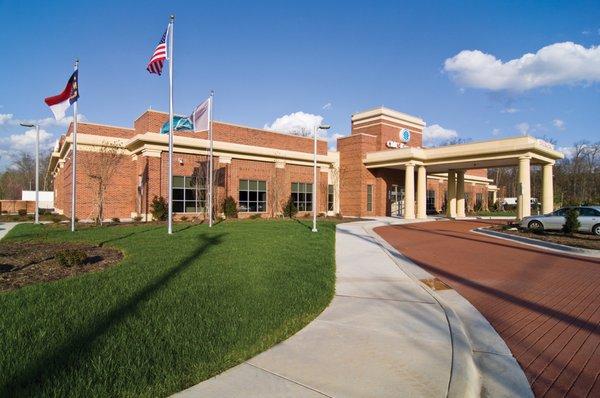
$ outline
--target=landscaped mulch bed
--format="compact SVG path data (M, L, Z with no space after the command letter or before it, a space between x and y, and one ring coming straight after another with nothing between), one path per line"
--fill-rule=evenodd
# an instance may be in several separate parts
M0 243L0 291L13 290L31 284L57 280L89 272L98 271L113 265L122 259L122 253L116 249L76 243L22 243L13 242L9 243ZM82 250L88 257L82 265L64 266L60 264L55 257L58 252L73 249Z
M499 225L495 225L491 227L491 229L510 234L544 241L554 243L587 249L591 249L600 250L600 237L590 234L575 233L571 236L565 235L561 232L557 231L548 231L538 232L503 229L507 226Z

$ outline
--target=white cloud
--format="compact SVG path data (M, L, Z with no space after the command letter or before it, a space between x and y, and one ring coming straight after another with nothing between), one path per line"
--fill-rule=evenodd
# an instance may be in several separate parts
M276 119L271 125L265 124L263 128L270 130L278 131L290 134L306 136L310 136L317 127L324 121L322 116L299 111L286 115L282 116ZM320 134L328 134L324 133L320 130Z
M332 104L333 103L329 102L327 103L324 105L323 105L322 109L324 110L328 110L332 108Z
M423 139L424 145L429 146L441 143L441 142L455 138L459 135L455 130L443 128L443 127L437 124L433 124L424 128L423 133Z
M346 135L338 133L333 133L329 135L328 140L328 146L330 150L335 150L337 147L337 139L340 138L345 137Z
M575 148L571 146L569 147L558 147L557 150L565 155L566 158L569 158L573 156L575 152Z
M565 122L563 120L556 118L558 119L554 119L553 122L554 127L555 127L560 130L564 130L565 126Z
M9 144L11 149L21 151L26 151L35 149L36 135L36 131L34 128L28 130L21 134L13 134L8 137L3 139ZM52 141L52 135L45 130L41 128L39 132L40 138L40 147L47 147L51 145Z
M523 135L527 135L527 134L530 130L530 126L528 123L524 122L518 124L514 127Z
M278 118L271 124L265 124L264 129L277 131L289 134L305 136L312 136L314 129L323 123L323 116L311 114L300 111L282 116ZM346 135L335 133L330 130L319 130L319 137L327 140L329 150L335 150L337 143L337 139Z
M516 108L508 107L510 108L506 108L502 110L501 109L501 113L506 113L513 114L518 112L520 110Z
M12 119L13 115L14 114L0 114L0 125L8 124Z
M464 50L444 62L444 71L448 72L455 81L462 86L495 90L502 90L523 91L535 88L566 84L589 83L600 82L600 46L592 46L587 48L572 42L554 43L542 48L534 54L528 53L518 58L504 62L493 55L485 53L479 50Z
M499 135L501 134L501 130L497 128L494 128L492 131L492 135L495 136Z

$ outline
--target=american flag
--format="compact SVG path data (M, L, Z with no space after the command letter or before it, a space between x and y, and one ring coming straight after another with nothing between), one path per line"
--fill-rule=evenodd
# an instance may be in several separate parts
M167 28L156 48L147 66L147 70L151 73L155 73L156 74L161 75L164 61L167 57L167 49L166 40L168 32L168 28Z

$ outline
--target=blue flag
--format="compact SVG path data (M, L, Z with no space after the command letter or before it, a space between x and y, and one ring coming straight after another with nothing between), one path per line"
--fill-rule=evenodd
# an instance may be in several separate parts
M193 131L193 125L191 121L188 117L174 116L173 119L173 130L175 131L186 130ZM169 134L169 122L164 123L161 129L160 134Z

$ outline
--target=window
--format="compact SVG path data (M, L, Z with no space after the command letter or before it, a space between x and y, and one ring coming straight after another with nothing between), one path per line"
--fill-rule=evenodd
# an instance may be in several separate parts
M435 198L436 200L435 190L427 190L426 193L426 210L428 213L435 212L436 210L436 206L435 208L436 202Z
M328 208L327 206L328 211L334 211L334 186L332 185L328 185Z
M312 211L312 183L291 183L291 193L294 203L294 204L298 211Z
M372 211L372 207L373 191L373 185L367 185L367 211Z
M592 208L589 208L583 207L578 209L579 211L579 215L583 217L596 217L600 215L600 212Z
M239 210L242 212L266 212L266 201L267 196L266 181L250 180L239 180Z
M190 176L173 176L172 192L173 198L173 212L180 213L196 213L204 211L206 204L206 193L205 178L201 178L197 179Z

